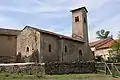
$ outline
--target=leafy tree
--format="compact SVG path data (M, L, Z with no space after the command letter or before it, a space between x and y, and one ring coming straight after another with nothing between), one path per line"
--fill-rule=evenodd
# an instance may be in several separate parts
M101 39L105 39L109 37L108 35L110 34L110 31L106 31L103 29L100 30L96 32L97 36L96 38Z
M119 30L117 38L118 37L120 40L120 32Z
M120 31L118 35L118 40L116 40L112 43L112 47L111 45L113 55L117 62L120 62Z

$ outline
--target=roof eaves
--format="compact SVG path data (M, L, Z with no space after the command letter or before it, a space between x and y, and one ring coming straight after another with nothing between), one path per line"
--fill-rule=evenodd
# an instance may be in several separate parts
M39 32L45 33L48 34L59 37L60 38L72 40L77 41L83 43L84 43L84 41L72 38L72 37L67 36L59 34L52 32L40 29L29 26L26 26L23 30L27 27L34 29Z
M86 13L87 12L89 11L85 8L87 7L83 7L75 9L74 9L69 12L72 12L77 11L83 9L85 9Z
M12 35L10 36L14 35L18 35L19 34L21 30L8 29L0 28L0 35Z

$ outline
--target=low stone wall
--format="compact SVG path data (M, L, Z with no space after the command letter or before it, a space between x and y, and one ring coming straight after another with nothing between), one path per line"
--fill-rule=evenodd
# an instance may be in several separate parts
M11 63L15 62L15 56L0 56L0 63Z
M13 64L0 64L0 73L4 72L13 73L20 73L33 74L37 74L42 73L43 75L45 71L44 70L44 64L40 64L28 63L15 63Z
M79 73L93 73L95 70L95 63L93 62L83 62L67 63L62 63L64 62L60 63L61 62L57 63L59 62L52 63L51 62L43 64L41 63L36 63L38 64L32 63L21 63L5 64L0 64L0 73L4 72L13 73L19 73L34 74L41 74L39 75L43 74L41 75L46 74L67 74L76 73L74 74Z
M93 62L82 62L68 63L60 63L56 62L58 63L46 63L45 66L45 73L48 74L64 74L77 73L91 73L95 72L95 63Z

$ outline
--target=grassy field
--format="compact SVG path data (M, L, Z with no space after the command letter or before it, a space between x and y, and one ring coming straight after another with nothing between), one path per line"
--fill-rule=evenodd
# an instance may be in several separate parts
M21 74L17 74L3 73L5 74L1 73L0 74L0 80L120 80L120 78L112 78L112 77L101 74L76 74L62 75L46 75L42 77L35 75L31 75Z

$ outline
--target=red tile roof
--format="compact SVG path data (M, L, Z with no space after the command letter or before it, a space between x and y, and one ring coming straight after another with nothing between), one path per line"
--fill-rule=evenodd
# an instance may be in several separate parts
M95 47L97 49L103 49L111 47L112 44L114 40L115 39L109 38L105 39L104 39L96 41L89 43L90 47Z
M99 41L90 42L89 45L90 47L94 47L98 44L102 42L104 40L97 40Z
M114 39L110 38L105 38L107 39L102 39L97 41L91 42L89 43L90 47L94 47L104 43L110 41Z
M97 49L103 49L110 48L111 47L113 42L115 41L113 40L110 41L106 43L101 46L97 47Z

